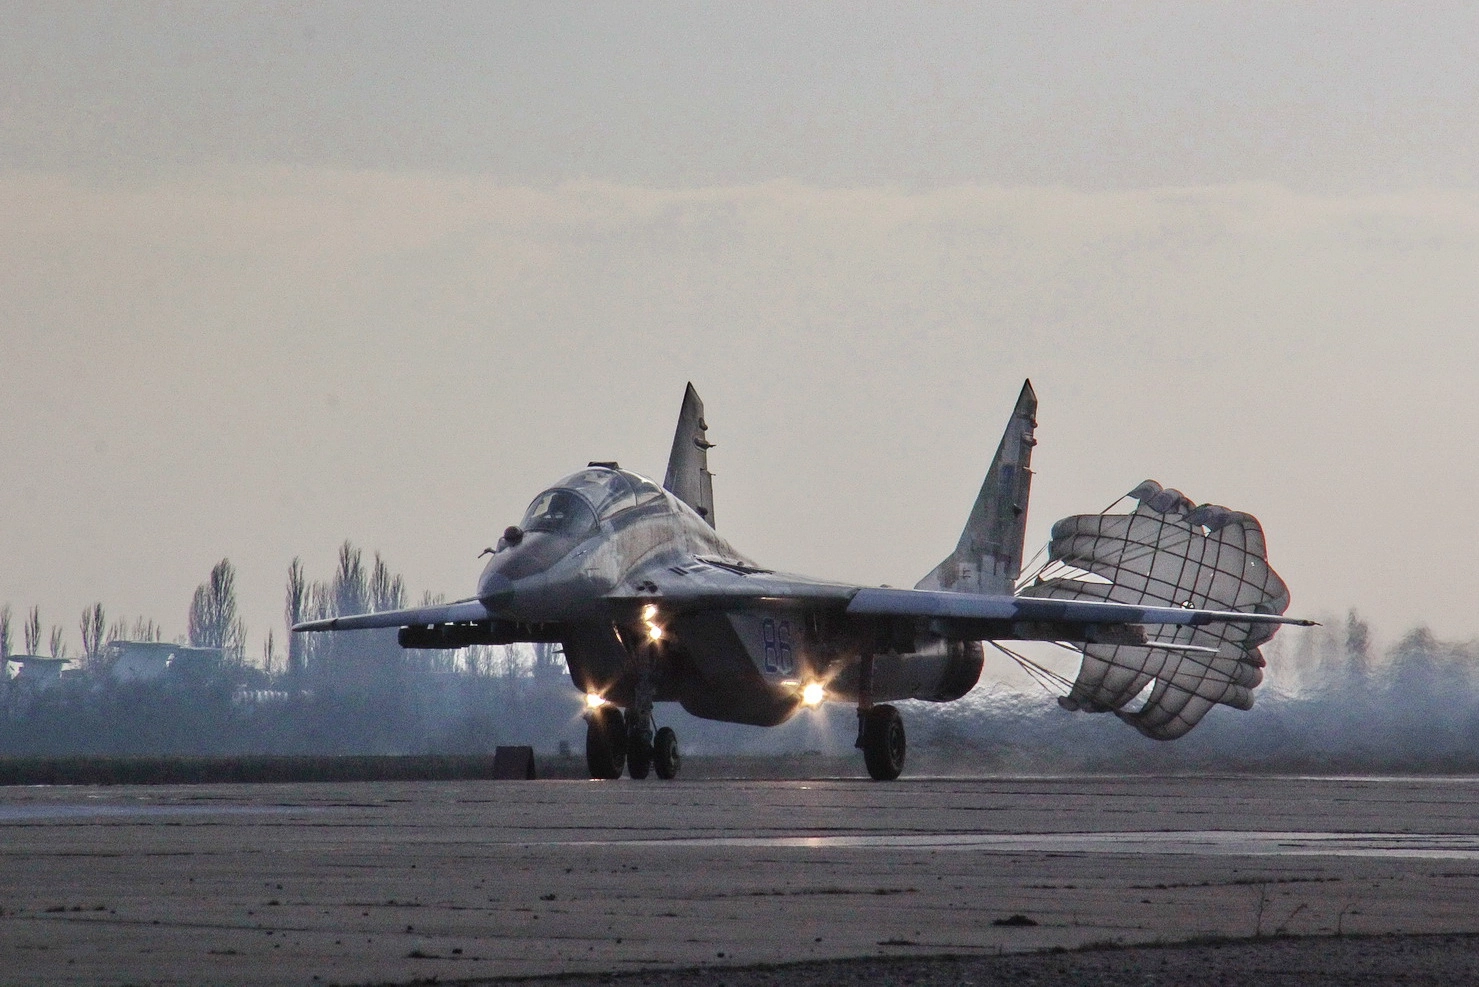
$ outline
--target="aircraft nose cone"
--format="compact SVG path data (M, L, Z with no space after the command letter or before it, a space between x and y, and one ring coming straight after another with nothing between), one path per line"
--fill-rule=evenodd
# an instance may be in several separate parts
M514 588L512 582L505 576L497 572L485 574L481 582L479 593L479 597L482 603L491 610L496 611L511 601L514 594Z

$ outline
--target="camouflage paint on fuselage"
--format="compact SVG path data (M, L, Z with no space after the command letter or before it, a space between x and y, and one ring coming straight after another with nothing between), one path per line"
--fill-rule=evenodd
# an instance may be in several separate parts
M562 645L574 685L624 707L631 704L643 661L650 663L656 701L676 701L700 717L757 725L778 725L801 708L800 685L814 681L826 684L829 699L856 701L858 656L876 651L873 696L876 701L910 698L945 700L957 698L975 684L981 669L981 645L949 642L910 626L902 651L896 643L878 648L879 622L847 616L845 611L853 586L770 573L736 550L689 506L644 476L608 466L592 466L560 481L534 499L515 544L502 539L479 580L479 598L485 606L520 624L543 625ZM708 586L720 597L741 576L803 583L811 592L808 600L758 597L722 608L699 606ZM670 603L663 588L681 583L683 604ZM652 640L650 622L662 627L660 640ZM653 621L643 621L647 606L655 607ZM891 625L887 633L896 640L902 637Z

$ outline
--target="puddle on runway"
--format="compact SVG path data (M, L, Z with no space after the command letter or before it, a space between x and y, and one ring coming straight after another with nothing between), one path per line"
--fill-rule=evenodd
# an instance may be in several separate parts
M780 848L983 851L1001 853L1065 853L1218 856L1337 856L1467 860L1479 861L1479 835L1297 832L1210 831L1157 831L1036 834L948 834L836 835L793 837L727 837L592 841L520 842L520 846L565 846L667 849L678 847L713 848Z

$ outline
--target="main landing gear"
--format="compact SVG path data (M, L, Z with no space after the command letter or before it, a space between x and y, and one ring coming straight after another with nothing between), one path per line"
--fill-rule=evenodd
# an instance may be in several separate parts
M608 705L587 711L586 716L587 727L586 750L589 773L593 779L618 779L625 768L627 747L624 721L620 709Z
M646 779L654 769L659 778L666 780L676 777L682 763L675 731L666 726L653 732L651 714L642 715L633 710L624 712L613 705L603 705L586 713L587 731L587 760L590 778L613 780L621 777L624 768L632 779Z
M681 760L676 733L671 727L662 727L656 733L654 743L654 765L659 779L670 780L676 777L681 766Z
M906 751L906 739L902 718L896 708L890 705L882 704L859 711L860 733L857 744L863 751L866 766L871 777L876 780L895 780L902 774Z
M873 655L864 654L860 664L858 714L858 734L855 746L863 751L865 763L871 778L882 781L896 780L902 772L906 753L906 738L902 717L894 706L886 704L874 705L872 701Z

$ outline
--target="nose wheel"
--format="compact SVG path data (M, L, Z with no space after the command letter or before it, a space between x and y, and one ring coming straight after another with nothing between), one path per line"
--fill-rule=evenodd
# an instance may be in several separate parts
M613 780L620 778L624 770L635 780L646 779L654 769L659 779L670 780L676 777L682 765L676 733L671 727L665 727L653 732L650 712L645 718L630 710L624 714L618 707L607 705L586 713L587 735L586 749L589 775L592 779Z
M653 765L654 747L654 739L650 714L644 717L635 710L627 710L626 717L627 756L627 769L631 778L638 780L647 778Z

